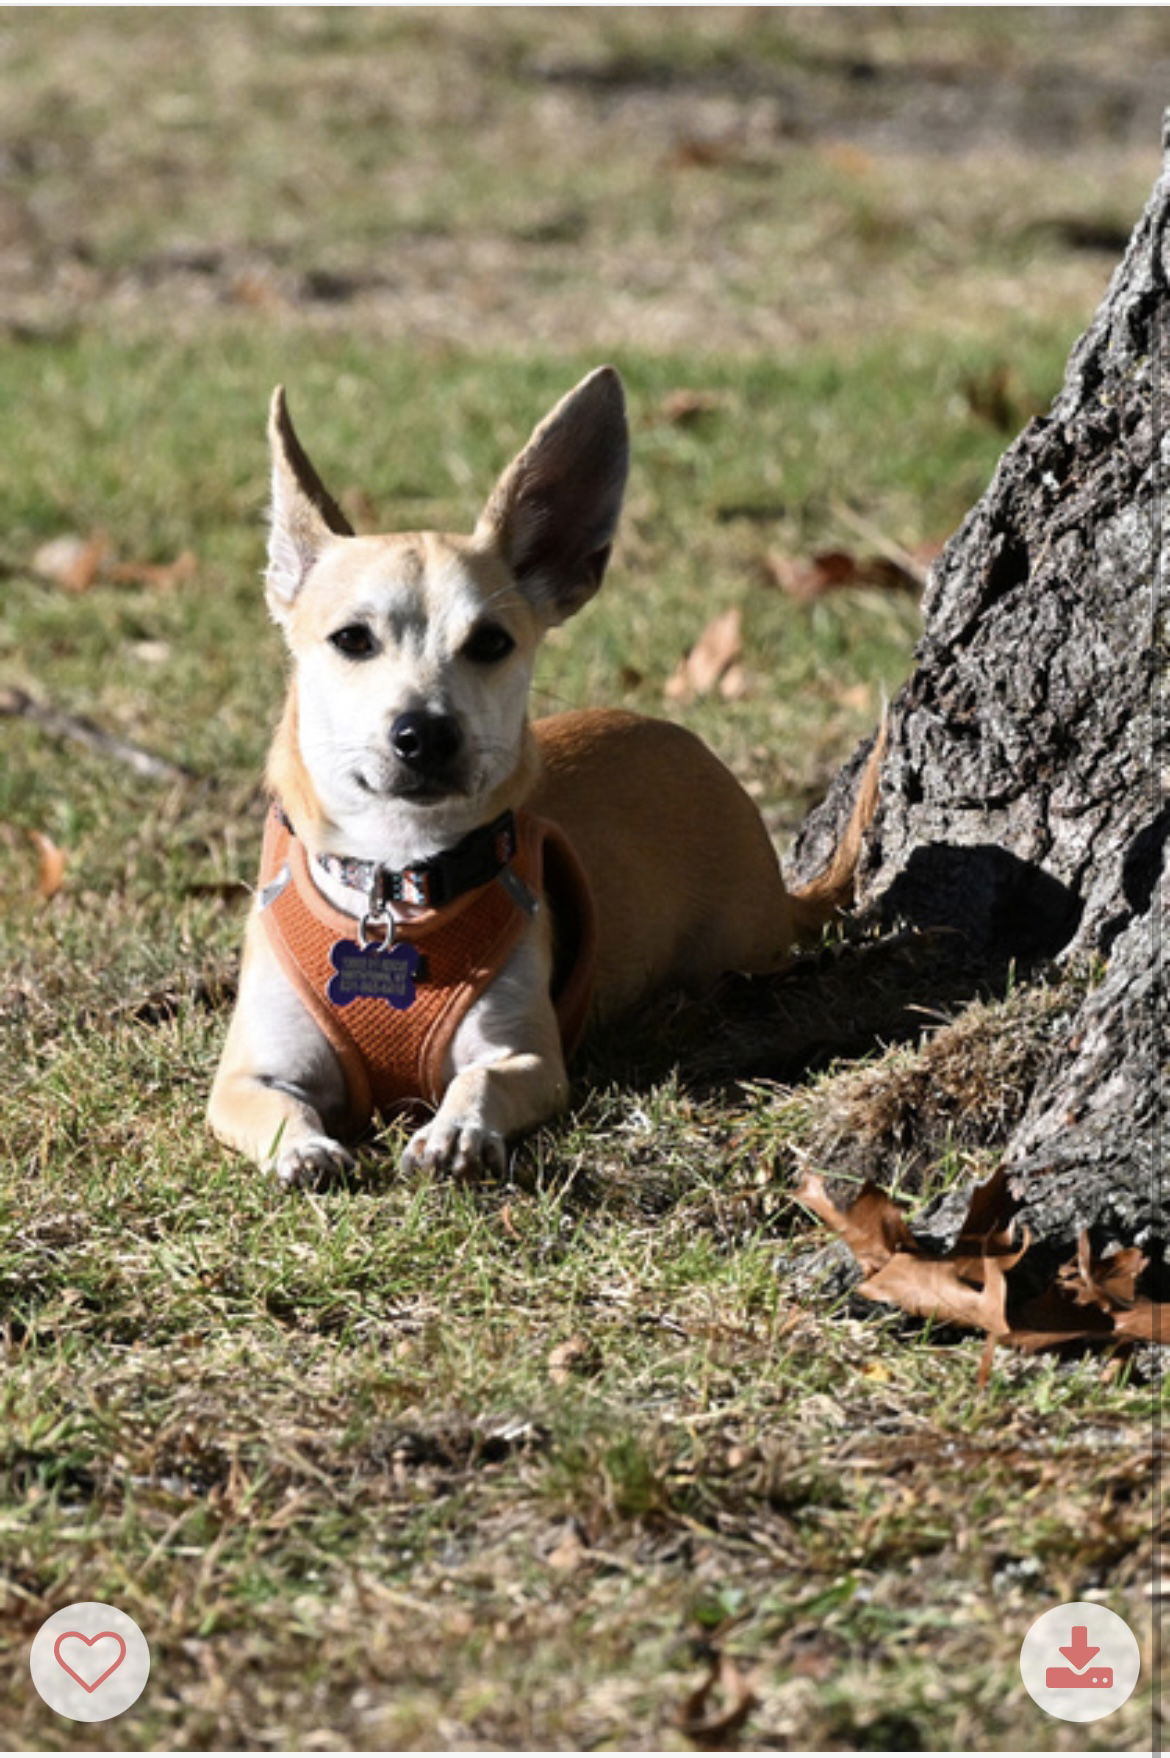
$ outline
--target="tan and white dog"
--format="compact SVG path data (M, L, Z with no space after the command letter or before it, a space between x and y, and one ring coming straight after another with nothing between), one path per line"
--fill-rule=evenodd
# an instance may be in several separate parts
M758 810L730 772L695 736L673 724L602 708L529 722L529 695L537 649L547 630L578 611L600 587L616 529L628 466L628 434L621 380L601 367L558 403L498 482L472 535L355 536L300 447L279 389L270 412L273 488L266 598L292 653L291 685L267 770L274 803L258 894L249 920L238 1001L208 1106L215 1134L291 1183L352 1164L343 1140L400 1099L424 1100L432 1112L409 1141L404 1164L462 1172L506 1165L507 1141L555 1112L567 1099L565 1045L585 1017L603 1020L664 985L703 987L725 972L773 973L849 899L861 834L873 803L875 763L830 868L801 894L789 895ZM407 1065L391 1079L365 1066L387 1047ZM557 985L572 1001L558 1014Z

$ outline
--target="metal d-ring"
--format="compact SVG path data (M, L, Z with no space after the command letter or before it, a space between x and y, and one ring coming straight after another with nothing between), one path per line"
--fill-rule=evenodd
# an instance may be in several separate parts
M358 937L360 950L364 952L372 946L380 952L389 950L396 944L398 925L394 917L383 911L374 912L366 911L359 919ZM376 939L370 931L371 926L381 926L384 930L384 938Z
M398 925L396 919L388 908L383 888L382 869L377 867L368 895L366 912L359 918L359 948L364 952L372 945L376 945L379 951L389 951L395 943ZM372 926L381 926L384 930L384 938L376 942L370 930Z

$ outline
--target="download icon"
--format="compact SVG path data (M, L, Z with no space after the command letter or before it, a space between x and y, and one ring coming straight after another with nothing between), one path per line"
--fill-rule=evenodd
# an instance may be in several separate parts
M1108 1689L1113 1687L1113 1672L1110 1666L1098 1666L1085 1671L1089 1664L1100 1652L1099 1645L1089 1644L1087 1625L1072 1626L1070 1644L1059 1649L1070 1664L1065 1667L1051 1666L1046 1670L1045 1683L1048 1689L1089 1688Z
M1083 1722L1099 1719L1120 1707L1133 1692L1141 1668L1137 1641L1128 1625L1108 1608L1092 1602L1078 1602L1053 1608L1035 1622L1025 1637L1020 1656L1021 1677L1032 1698L1046 1713L1067 1721Z

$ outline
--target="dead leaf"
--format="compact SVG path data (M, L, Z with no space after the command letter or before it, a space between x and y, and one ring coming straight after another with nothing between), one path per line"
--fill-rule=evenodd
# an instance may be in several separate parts
M1170 1342L1170 1305L1151 1301L1137 1292L1137 1284L1148 1263L1148 1257L1137 1247L1120 1248L1100 1259L1093 1257L1088 1231L1082 1231L1078 1238L1076 1261L1063 1266L1058 1275L1058 1283L1074 1302L1092 1306L1110 1315L1115 1333L1129 1339L1161 1343Z
M777 551L769 551L762 560L766 579L798 602L811 602L833 591L852 588L918 593L926 573L908 550L902 562L887 554L864 556L840 548L818 552L807 558L796 558Z
M1115 1313L1113 1317L1115 1332L1128 1339L1154 1342L1161 1345L1170 1344L1170 1303L1157 1303L1141 1298L1129 1311Z
M686 702L711 693L724 675L740 658L742 651L742 615L739 607L733 607L710 622L665 685L665 695L672 701Z
M500 1221L504 1230L511 1237L518 1240L524 1238L521 1230L516 1226L513 1216L511 1203L505 1203L500 1212Z
M1012 1253L932 1258L913 1250L895 1252L881 1269L865 1279L858 1290L864 1297L894 1304L915 1315L965 1325L1001 1337L1010 1330L1006 1314L1006 1271L1015 1265L1028 1249L1026 1244Z
M810 602L832 590L860 583L860 574L857 559L846 551L823 551L808 558L798 559L776 551L769 551L764 558L764 569L770 581L798 602Z
M941 543L923 540L908 546L890 534L871 518L846 501L836 499L832 504L833 517L852 534L870 547L874 554L858 563L870 584L888 589L907 590L917 595L928 585L931 566L943 547Z
M913 1249L914 1242L904 1215L887 1193L875 1184L867 1182L848 1210L842 1211L831 1200L819 1175L807 1174L795 1194L795 1199L811 1209L844 1239L860 1265L867 1274L876 1273L886 1264L895 1251Z
M185 550L173 562L165 564L139 563L132 562L111 564L106 571L106 576L111 582L139 585L160 590L169 590L193 577L197 570L197 558L191 550Z
M808 1175L795 1195L841 1235L866 1275L858 1290L864 1297L893 1304L913 1314L986 1331L990 1342L980 1369L980 1384L987 1379L993 1346L1000 1341L1028 1351L1078 1340L1132 1337L1158 1341L1170 1334L1168 1308L1141 1299L1122 1311L1114 1303L1139 1274L1132 1251L1116 1253L1099 1265L1089 1264L1084 1246L1077 1264L1066 1266L1048 1287L1023 1298L1012 1298L1008 1277L1031 1247L1026 1231L1018 1243L1013 1239L1005 1177L1000 1170L972 1193L960 1237L951 1252L940 1255L923 1250L894 1201L876 1185L867 1184L847 1210L837 1208L817 1175Z
M600 1370L603 1360L601 1352L595 1342L584 1334L578 1334L557 1345L550 1351L547 1361L549 1376L555 1384L562 1385L569 1384L574 1377L595 1373Z
M668 394L662 401L657 410L657 420L675 425L689 425L704 415L715 412L724 404L726 399L720 393L681 388Z
M22 859L30 843L36 848L39 858L38 875L35 888L37 896L46 901L56 896L62 887L66 863L66 855L46 833L8 823L0 823L0 839Z
M156 589L169 589L191 578L197 570L197 560L193 552L186 550L171 563L118 562L113 559L108 537L99 531L87 539L75 534L64 535L40 547L33 556L32 567L38 575L72 593L82 594L101 582L147 586Z
M108 540L104 534L97 533L86 539L75 533L63 535L41 546L32 557L32 568L38 575L72 593L79 594L88 591L98 578L108 552Z
M741 150L735 142L725 139L711 139L692 137L684 137L677 142L667 161L668 166L677 169L711 168L734 162L742 156Z
M1121 1249L1099 1260L1093 1257L1088 1231L1083 1229L1078 1238L1075 1262L1062 1266L1057 1279L1075 1301L1096 1306L1110 1312L1132 1307L1137 1297L1136 1282L1149 1261L1137 1247Z
M286 302L278 287L270 279L259 273L246 272L239 275L232 281L228 290L228 297L231 302L263 310L280 310Z
M65 854L48 835L38 830L31 830L28 835L38 850L40 857L40 870L38 884L38 894L47 901L57 895L63 886L66 861Z
M708 1676L686 1697L675 1718L679 1730L698 1747L708 1749L717 1748L727 1743L743 1726L758 1701L749 1675L741 1671L736 1662L726 1655L716 1655L712 1660ZM713 1706L711 1700L717 1693L721 1703Z

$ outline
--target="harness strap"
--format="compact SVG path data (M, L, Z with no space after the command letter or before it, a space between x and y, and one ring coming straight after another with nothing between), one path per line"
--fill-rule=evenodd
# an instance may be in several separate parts
M401 1011L376 997L358 996L341 1007L326 994L335 969L329 955L335 942L354 938L356 919L335 909L313 883L306 850L275 806L268 818L261 861L261 917L283 970L339 1057L345 1078L350 1123L362 1129L375 1110L389 1116L420 1103L437 1106L443 1093L445 1059L458 1024L505 963L527 922L519 888L492 881L460 896L451 904L397 925L396 941L410 941L423 956L414 1001ZM506 871L537 895L546 887L553 912L556 959L553 994L567 1057L583 1031L591 996L596 929L591 891L574 849L558 826L523 813L516 817L516 854Z

